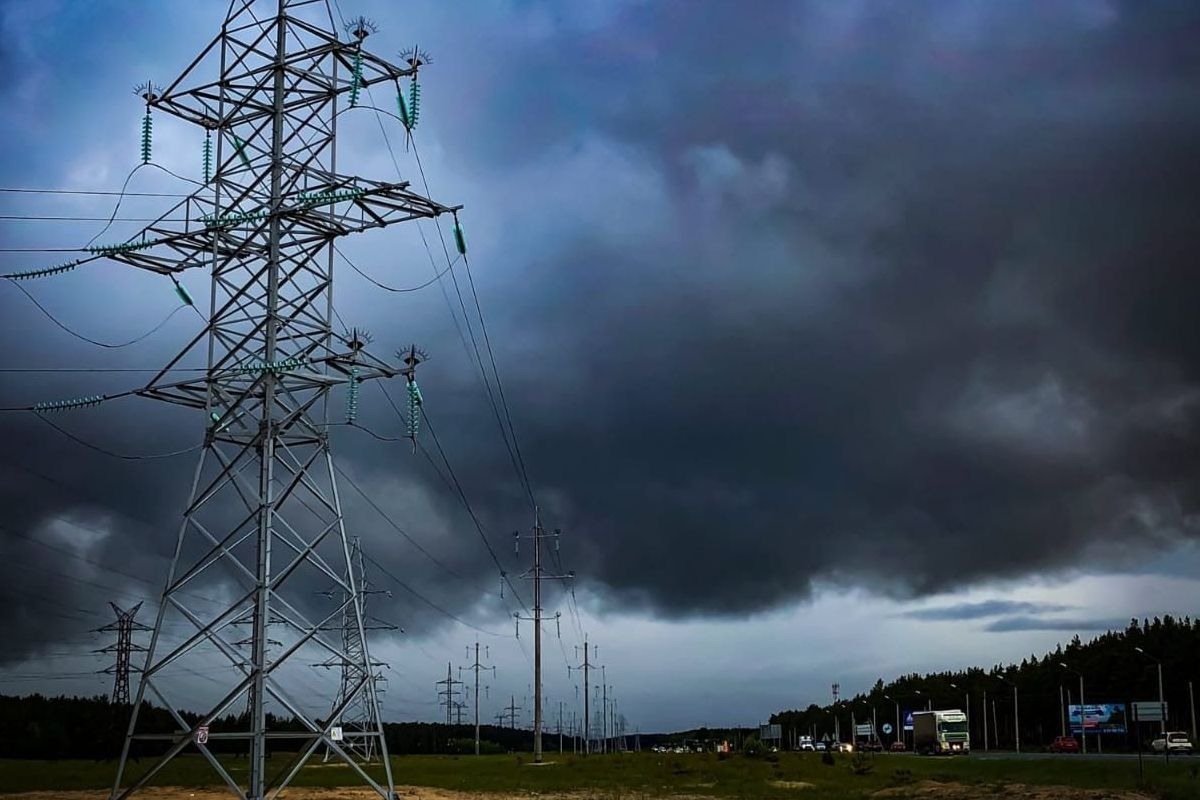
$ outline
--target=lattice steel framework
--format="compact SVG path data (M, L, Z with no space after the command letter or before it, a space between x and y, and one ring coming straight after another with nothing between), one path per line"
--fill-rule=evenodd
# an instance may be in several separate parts
M134 620L142 605L140 602L128 610L121 608L114 603L109 603L116 616L115 621L96 629L96 633L117 633L117 642L95 651L99 653L115 654L116 659L114 664L100 671L104 674L114 674L114 685L111 702L116 705L128 705L130 701L129 692L129 679L131 654L135 652L146 652L147 648L132 641L133 631L147 632L152 629Z
M407 183L373 181L336 171L336 136L340 97L379 84L398 89L422 64L416 55L399 67L365 50L366 28L352 29L340 40L327 0L233 0L219 34L176 80L146 97L150 108L202 127L216 140L216 167L210 181L127 242L102 252L108 259L172 277L190 269L211 271L211 298L207 326L140 394L205 412L205 439L136 695L112 795L122 799L149 783L173 757L195 748L237 797L257 799L280 792L322 744L384 798L394 797L393 779L379 718L361 606L329 448L329 389L354 381L401 376L412 382L416 356L394 365L368 354L363 336L333 332L333 243L337 238L403 221L457 212L409 190ZM325 698L297 697L283 685L289 665L311 670L312 652L357 666L353 680ZM384 758L382 783L367 774L330 730L350 707L364 702L373 709L374 730L361 732ZM169 677L173 668L199 672L221 684L219 699L192 722L182 716L179 683ZM226 740L247 742L250 766L243 786L213 754L210 743ZM123 786L131 745L139 739L159 739L165 751L127 787ZM144 734L137 724L143 699L165 707L178 727L173 734ZM300 751L275 774L267 776L268 743L287 738ZM173 368L195 353L203 353L208 369L198 377L173 381ZM303 732L272 729L267 703L303 724ZM312 581L335 586L329 606L314 610ZM334 631L347 619L362 646L351 651ZM236 647L235 626L250 620L249 655ZM244 697L250 713L238 716Z

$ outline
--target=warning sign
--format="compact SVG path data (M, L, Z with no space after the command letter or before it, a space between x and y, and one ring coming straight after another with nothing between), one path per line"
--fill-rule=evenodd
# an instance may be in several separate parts
M208 725L200 726L195 729L194 736L195 743L199 745L204 745L208 743L209 729Z
M332 741L339 742L343 740L343 730L341 726L333 726L330 730L330 737Z

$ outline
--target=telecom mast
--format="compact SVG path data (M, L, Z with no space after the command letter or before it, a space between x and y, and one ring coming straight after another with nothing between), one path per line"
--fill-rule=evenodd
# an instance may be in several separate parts
M168 114L204 130L205 144L204 185L129 240L91 249L100 257L169 277L186 303L191 300L178 278L191 269L209 274L212 294L205 328L137 394L203 411L204 441L138 688L112 794L121 799L144 787L177 755L198 750L236 796L258 800L287 786L314 752L323 746L347 764L351 773L386 799L394 798L394 786L378 711L362 611L329 445L329 390L345 386L351 398L364 379L403 377L416 404L420 402L413 371L422 358L414 348L390 362L368 354L366 337L354 331L336 335L333 326L334 241L349 234L458 211L410 191L407 182L385 182L337 172L336 132L342 114L355 108L360 92L373 86L395 97L405 126L415 125L418 69L429 59L413 49L399 66L369 52L364 44L375 28L364 19L352 20L340 39L328 0L232 0L220 32L181 74L162 89L147 84L142 159L149 159L150 112ZM374 739L385 769L381 783L367 774L332 728L360 700L373 708L374 730L362 731L362 740ZM325 697L301 696L286 687L289 670L308 669L307 651L354 664L351 680ZM222 683L218 698L190 723L179 711L196 696L183 696L168 676L172 665L199 670ZM268 729L267 703L304 726L297 754L267 775L268 742L298 734ZM209 738L249 743L248 773L240 783L210 750ZM157 738L166 749L129 787L122 786L133 740ZM144 699L166 709L178 727L166 737L141 734L138 713ZM249 658L242 656L229 635L234 622L248 615L251 629ZM328 635L344 620L357 629L362 651L349 652L341 637ZM180 381L174 369L196 355L208 365L203 373ZM320 606L304 582L333 583L335 598ZM242 701L250 708L248 726L221 721ZM268 651L267 622L282 643ZM456 244L466 249L456 222ZM412 436L420 417L408 420Z

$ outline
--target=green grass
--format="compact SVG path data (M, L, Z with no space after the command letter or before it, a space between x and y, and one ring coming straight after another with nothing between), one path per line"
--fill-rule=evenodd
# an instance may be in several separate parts
M582 793L588 796L642 798L677 795L802 800L843 800L868 797L879 789L927 780L982 785L1017 783L1117 789L1137 787L1137 765L1134 760L1100 761L1077 759L1021 760L943 759L888 755L874 757L872 771L862 776L851 771L849 756L838 756L834 766L824 765L816 754L780 754L776 762L735 756L722 759L715 755L633 754L583 758L552 753L547 758L553 765L532 768L529 754L497 756L406 756L393 759L395 783L458 790L467 792L549 794ZM0 760L0 792L107 788L114 772L114 762L63 761L51 762ZM1157 795L1173 800L1200 798L1200 779L1194 773L1200 762L1174 762L1168 767L1157 761L1146 763L1147 784ZM175 760L153 783L192 787L218 785L213 772L200 757L190 756ZM329 787L356 784L348 767L314 765L300 772L295 785ZM246 761L233 759L227 762L236 777L245 777ZM290 759L282 753L271 760L274 769L283 769ZM813 783L812 788L789 788L779 782ZM151 763L145 758L133 771L145 770ZM368 772L382 775L377 765Z

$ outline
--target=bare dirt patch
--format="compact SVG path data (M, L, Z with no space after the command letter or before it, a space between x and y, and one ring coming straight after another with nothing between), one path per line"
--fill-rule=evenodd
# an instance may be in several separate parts
M809 782L803 781L774 780L769 783L776 788L790 789L794 789L798 790L814 788L815 784Z
M926 780L906 786L885 789L874 793L871 797L880 798L946 800L1155 800L1152 796L1137 791L1101 789L1086 789L1061 786L1033 786L1021 784L988 784L974 785Z

